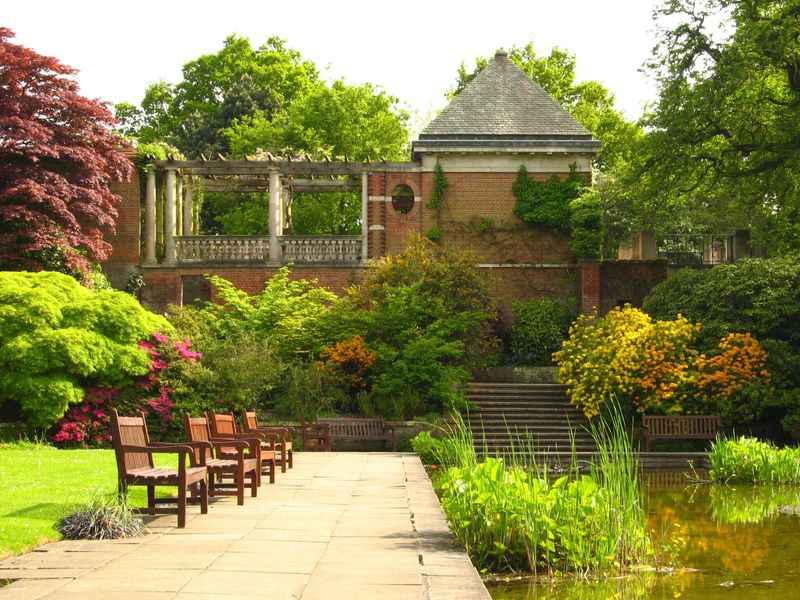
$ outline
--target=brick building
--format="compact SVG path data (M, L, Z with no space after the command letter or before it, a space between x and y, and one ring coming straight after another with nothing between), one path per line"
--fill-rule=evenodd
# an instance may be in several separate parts
M554 230L525 225L514 214L513 182L522 164L533 178L567 177L573 170L591 183L591 164L601 145L536 83L531 80L502 52L432 121L413 144L412 161L397 163L320 162L277 159L271 156L259 161L156 161L146 169L142 183L120 185L118 191L123 197L113 255L105 266L115 285L123 286L131 273L141 272L146 283L141 300L155 309L210 295L203 274L221 275L246 291L257 292L282 264L292 264L292 277L315 278L334 291L341 291L361 277L370 260L402 251L411 234L431 235L434 229L441 243L471 249L489 276L501 305L508 307L513 300L540 297L575 298L585 310L595 305L607 308L623 300L636 301L667 273L665 266L653 261L628 261L626 265L579 261L570 252L568 235ZM208 236L200 234L193 198L197 189L269 192L269 236ZM289 226L293 193L360 190L362 203L361 236L297 236ZM440 209L430 207L436 164L440 165L448 184ZM611 280L619 280L626 297L618 298Z

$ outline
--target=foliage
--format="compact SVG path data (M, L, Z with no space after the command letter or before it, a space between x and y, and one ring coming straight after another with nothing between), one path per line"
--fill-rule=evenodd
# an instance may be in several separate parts
M115 121L103 103L80 96L77 84L71 77L76 71L51 58L10 42L14 35L9 29L0 27L0 89L4 90L0 98L0 269L32 269L55 268L82 278L89 271L92 262L106 260L112 247L102 236L115 231L118 197L109 188L110 182L127 180L133 169L124 153L125 143L108 130Z
M551 299L536 299L523 302L515 302L513 306L514 325L512 329L510 342L511 360L514 364L545 366L552 364L552 354L560 348L562 343L567 336L574 311L559 301Z
M142 519L131 510L124 499L110 499L99 497L65 517L58 523L58 529L65 539L75 540L86 539L95 540L129 538L140 535L144 529Z
M568 178L563 179L554 174L546 181L539 181L530 177L525 166L521 165L512 188L516 201L514 213L526 223L531 224L544 225L564 231L568 230L570 225L570 203L581 195L584 187L574 169Z
M431 227L426 233L426 238L433 242L439 242L443 236L441 228L437 227Z
M18 402L28 423L33 426L44 427L51 425L64 414L70 405L82 402L84 386L113 386L147 375L150 363L147 353L138 343L158 330L171 331L171 327L163 318L146 311L130 294L109 290L93 291L81 286L72 277L52 272L28 273L0 272L0 397L3 403L10 401Z
M325 368L350 394L354 395L367 389L367 382L366 378L372 366L376 363L377 357L365 344L364 339L360 336L355 336L349 339L338 342L323 349L319 355Z
M440 163L438 161L434 168L434 181L433 190L429 201L426 207L439 211L443 206L444 196L449 184Z
M258 48L253 48L246 38L233 35L225 39L222 49L215 53L203 55L183 65L183 80L175 85L161 82L148 86L140 108L128 104L116 107L121 131L144 142L164 140L174 145L188 157L195 158L202 154L211 157L218 153L227 154L230 149L225 130L233 125L237 119L260 112L271 118L279 114L319 82L317 67L311 62L303 59L299 52L286 47L285 41L273 36Z
M591 475L581 475L576 472L556 478L537 473L535 468L505 463L502 459L488 458L479 463L474 454L463 456L461 464L450 466L435 483L451 528L480 568L496 570L528 570L535 573L542 569L549 571L607 572L640 562L651 550L636 470L636 460L622 420L618 417L593 433L602 451Z
M602 203L600 192L594 189L586 189L581 195L570 201L569 207L570 213L570 229L571 233L570 246L573 253L579 258L586 258L590 259L601 258L601 252L603 244L603 226Z
M800 388L800 329L797 325L800 320L800 267L795 255L766 259L744 259L729 265L723 265L707 270L682 269L655 287L644 303L644 309L656 318L668 319L679 313L703 323L703 329L698 338L699 349L707 353L715 352L719 339L733 333L749 333L757 339L767 354L766 368L770 373L774 390L747 389L733 397L734 404L724 403L723 408L733 416L738 415L747 421L760 418L766 413L777 420L783 419L785 428L790 429L800 411L800 403L793 390Z
M451 249L443 249L421 239L413 239L404 253L383 259L370 268L361 283L352 287L344 298L338 298L314 281L292 281L288 269L283 269L267 282L264 292L251 296L220 277L211 277L218 302L193 312L177 311L173 322L205 352L205 337L236 340L246 332L265 341L275 355L274 369L282 382L271 384L269 394L280 411L305 414L331 407L350 412L375 413L388 417L409 417L465 404L461 389L468 378L470 368L486 364L497 353L498 341L491 328L495 313L486 280L470 256Z
M538 56L531 42L523 47L512 46L508 53L509 58L528 76L552 96L555 101L603 143L597 163L601 169L606 170L627 157L631 148L642 135L642 129L636 124L628 122L615 106L615 98L601 83L593 81L576 82L576 63L574 55L555 46L547 56ZM477 57L474 70L469 71L464 64L459 67L456 86L451 95L457 95L487 65L490 59L486 57Z
M149 372L144 376L110 385L87 387L82 403L71 407L57 423L51 440L60 445L103 445L111 441L110 424L110 409L115 408L122 414L144 414L148 419L148 429L155 439L180 438L183 434L183 415L202 413L214 406L196 385L197 380L204 381L211 380L209 372L199 364L201 353L192 350L190 340L173 340L157 331L150 339L141 341L139 345L149 356Z
M800 144L800 121L796 118L800 107L800 58L796 34L798 26L798 0L663 0L656 14L660 34L647 69L658 85L659 98L642 120L649 133L631 154L632 162L620 175L621 187L629 211L642 226L662 230L680 224L690 229L722 232L740 228L752 228L755 240L778 252L797 247L800 237L796 216L800 194L800 180L797 176Z
M571 400L589 416L597 415L608 398L616 396L643 412L669 413L717 411L733 401L748 387L768 385L770 376L765 366L766 352L752 336L745 334L727 336L720 341L714 354L707 355L698 351L696 341L702 325L692 323L679 314L675 320L654 320L640 310L627 306L613 309L605 316L581 315L570 329L570 337L554 356L559 368L560 379L568 386Z
M736 482L762 484L800 484L800 448L785 447L779 449L769 442L747 437L741 437L736 439L719 439L713 443L709 454L710 476L715 481L730 483Z
M290 280L289 267L284 267L268 281L263 292L255 295L248 294L221 277L213 276L209 278L214 287L218 303L208 305L202 312L209 321L215 334L222 338L239 336L246 332L251 332L272 343L275 350L281 357L288 358L300 353L316 355L326 343L323 331L317 326L320 320L338 300L334 294L319 286L315 280Z

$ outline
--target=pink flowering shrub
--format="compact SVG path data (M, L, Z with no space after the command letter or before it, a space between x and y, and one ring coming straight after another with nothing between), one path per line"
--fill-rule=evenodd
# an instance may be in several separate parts
M161 333L154 333L150 339L139 342L139 347L148 352L150 363L149 371L145 376L123 383L116 387L86 387L83 402L72 406L56 425L51 438L53 442L63 445L102 445L110 442L110 409L115 408L123 415L143 413L148 419L148 428L155 439L174 438L182 436L183 414L188 413L196 414L212 407L214 403L208 400L208 395L202 393L204 384L210 377L201 364L202 353L192 350L190 339L174 340Z

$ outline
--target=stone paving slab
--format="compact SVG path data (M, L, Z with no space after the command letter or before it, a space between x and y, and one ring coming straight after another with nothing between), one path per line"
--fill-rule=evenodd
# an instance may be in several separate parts
M489 595L473 565L451 534L425 469L415 455L396 453L296 453L295 468L278 475L275 485L263 484L256 498L247 497L242 508L230 496L212 500L208 516L200 516L197 507L191 507L186 529L177 530L175 515L148 518L148 535L134 539L97 542L65 541L48 544L29 554L0 561L0 578L17 580L0 589L0 600L93 600L227 600L267 598L271 600L489 600Z

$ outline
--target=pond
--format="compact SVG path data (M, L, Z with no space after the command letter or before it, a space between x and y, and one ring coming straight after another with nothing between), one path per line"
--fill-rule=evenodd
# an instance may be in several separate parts
M552 584L521 582L488 586L494 600L639 600L677 598L684 600L771 600L800 598L800 487L769 487L706 485L689 485L680 476L662 474L645 480L649 524L656 542L678 567L670 574L647 572L616 579L593 582L577 582L572 578Z

